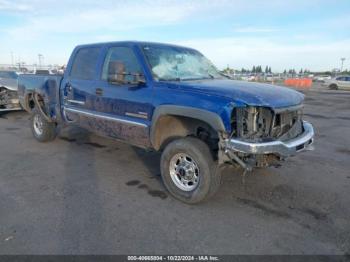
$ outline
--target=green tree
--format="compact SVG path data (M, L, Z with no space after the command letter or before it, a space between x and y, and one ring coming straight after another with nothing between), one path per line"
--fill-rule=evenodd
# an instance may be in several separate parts
M269 73L269 67L267 65L265 68L265 73Z

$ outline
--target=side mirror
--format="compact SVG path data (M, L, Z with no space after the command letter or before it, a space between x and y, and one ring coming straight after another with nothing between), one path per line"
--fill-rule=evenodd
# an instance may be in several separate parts
M125 64L121 61L112 61L109 63L108 76L108 82L112 83L121 84L123 84L144 85L146 82L144 75L139 73L130 73L125 71Z
M142 85L146 84L146 80L143 74L137 73L132 75L134 76L134 83L139 84L137 85Z
M108 82L117 83L121 83L121 84L125 82L125 64L121 61L111 61L110 63L109 61L108 74Z

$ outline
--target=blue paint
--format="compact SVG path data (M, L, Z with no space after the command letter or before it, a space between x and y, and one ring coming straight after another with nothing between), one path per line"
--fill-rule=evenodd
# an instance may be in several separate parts
M55 76L37 76L23 75L19 77L19 92L22 97L31 90L44 94L51 113L51 117L68 122L72 121L76 124L90 128L97 132L133 143L138 144L140 133L149 137L152 121L153 112L159 105L174 105L200 109L215 113L222 121L226 132L231 133L231 113L234 107L259 106L278 108L297 105L303 102L304 97L301 93L282 87L263 84L244 82L225 79L215 79L191 81L155 81L142 50L143 45L164 46L164 44L148 43L129 41L131 42L118 42L83 45L75 48L69 61L63 78ZM147 84L137 86L133 85L126 85L118 86L101 79L102 70L105 58L109 48L118 46L131 48L142 68ZM83 48L99 47L100 49L92 80L73 79L70 74L76 54ZM93 111L97 114L106 114L147 125L145 130L134 131L135 127L114 127L121 131L116 133L112 126L93 118L88 120L74 113L67 114L68 118L64 116L63 111L64 107ZM144 119L134 116L126 115L126 113L147 115ZM97 87L103 91L103 95L96 95ZM66 101L70 100L81 102L73 105ZM52 84L47 84L49 79Z

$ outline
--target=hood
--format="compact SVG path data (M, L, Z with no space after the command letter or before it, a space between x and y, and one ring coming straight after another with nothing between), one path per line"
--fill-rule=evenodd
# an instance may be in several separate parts
M18 84L17 80L13 79L11 79L1 78L0 81L0 87L4 87L8 89L13 91L17 91L18 89Z
M211 95L221 96L231 98L236 103L242 103L253 106L263 106L275 108L294 106L302 103L304 99L304 95L291 89L279 86L250 82L221 79L214 79L216 80L186 81L178 83L180 89L197 92L202 92Z

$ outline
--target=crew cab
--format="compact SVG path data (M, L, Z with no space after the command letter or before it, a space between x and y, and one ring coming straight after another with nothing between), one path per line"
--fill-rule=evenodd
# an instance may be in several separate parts
M239 166L245 171L249 171L256 167L265 167L310 148L313 142L314 132L311 124L302 120L303 95L293 90L276 86L232 80L221 74L210 61L199 52L190 48L166 44L130 41L83 45L76 47L71 55L64 75L20 75L19 80L19 96L22 107L32 114L31 126L34 137L42 143L54 139L56 135L57 125L64 124L80 126L100 135L126 142L143 148L162 152L160 163L161 175L166 188L176 198L186 203L194 204L209 198L218 190L221 179L220 167L228 163Z

